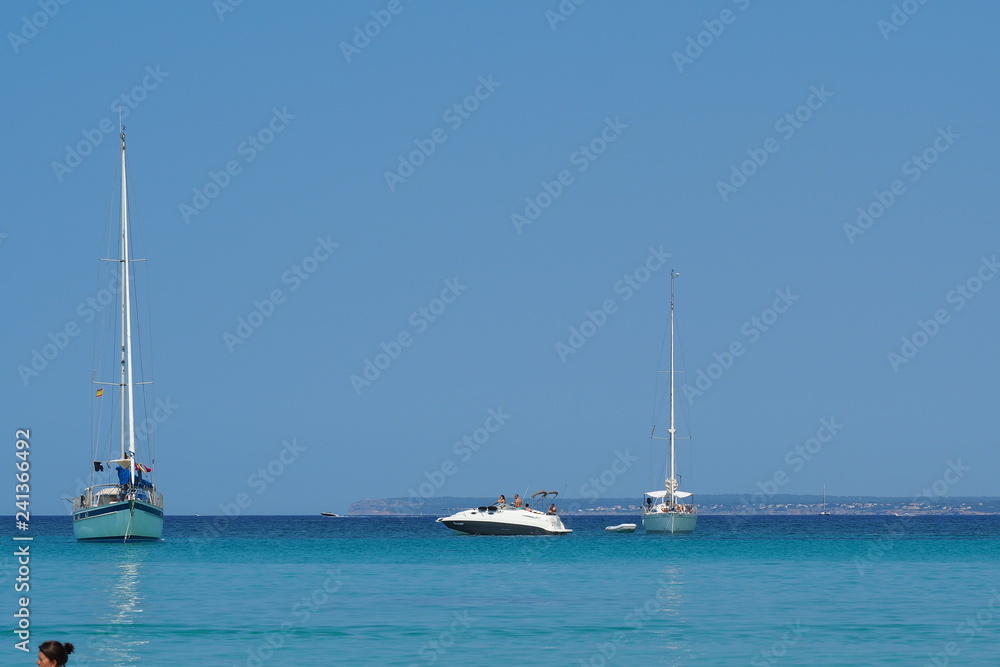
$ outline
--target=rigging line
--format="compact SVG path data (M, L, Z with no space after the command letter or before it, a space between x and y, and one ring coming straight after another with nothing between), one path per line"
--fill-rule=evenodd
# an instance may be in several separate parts
M130 267L132 281L131 304L136 316L134 336L137 340L136 352L139 359L139 381L155 382L153 331L151 299L151 269L144 263L145 280L141 281L136 280L136 266ZM128 181L129 248L131 258L145 258L144 221L140 211L135 207L134 202L139 200L135 178ZM155 403L156 386L139 386L144 424L148 423L151 402ZM148 428L143 435L150 463L155 463L155 428ZM138 286L141 282L145 296L145 303L140 303ZM131 159L126 153L126 167L131 167Z
M95 315L96 322L93 331L92 341L94 346L91 357L94 361L95 367L92 371L92 380L102 372L101 368L104 363L104 352L109 334L113 329L114 320L106 315L109 311L103 305L101 312ZM107 211L107 218L104 237L106 245L105 252L100 256L113 257L111 249L114 245L115 235L115 208L120 180L120 167L117 160L114 167ZM103 403L99 403L91 409L91 453L92 461L100 458L101 429L103 428ZM95 298L99 300L104 290L110 289L116 263L97 261L96 276ZM96 472L91 470L90 475L92 480ZM91 402L96 398L91 395Z
M657 467L653 465L654 461L655 443L653 437L657 420L657 416L660 412L666 399L666 393L662 398L660 395L660 369L663 363L664 353L669 335L669 316L665 322L662 335L660 336L661 344L655 367L654 387L651 420L650 447L650 464L649 468L650 488L655 488L656 481L654 477Z

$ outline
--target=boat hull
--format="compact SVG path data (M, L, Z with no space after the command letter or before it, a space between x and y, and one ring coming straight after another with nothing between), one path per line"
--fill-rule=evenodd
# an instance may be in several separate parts
M477 509L467 510L436 520L457 533L475 535L553 535L570 534L572 530L565 528L558 516L521 509L498 508L485 511Z
M696 527L697 519L697 514L689 512L654 512L644 514L642 518L643 528L646 533L661 534L678 534L693 533Z
M609 526L605 528L605 532L624 533L630 533L635 532L636 528L637 528L636 524L630 523L626 523L613 526Z
M73 515L74 538L81 541L135 542L144 541L158 541L162 539L163 517L163 510L151 504L136 500L108 504L103 506L75 511Z

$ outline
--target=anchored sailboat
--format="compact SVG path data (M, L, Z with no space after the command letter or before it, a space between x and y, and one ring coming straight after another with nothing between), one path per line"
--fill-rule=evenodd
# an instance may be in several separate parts
M122 126L121 141L121 212L118 259L105 260L119 264L116 284L111 291L116 292L117 302L112 305L114 310L119 309L120 319L115 346L120 353L117 357L117 381L93 381L100 386L95 393L96 401L104 401L104 386L118 386L117 398L119 413L117 458L102 462L98 459L97 448L104 438L113 439L111 432L102 434L100 427L96 429L90 484L79 497L73 499L73 526L76 539L88 541L145 541L161 539L163 522L163 498L152 481L143 475L152 472L151 468L140 460L136 448L136 386L150 383L135 381L133 361L133 335L135 326L133 322L132 262L139 261L130 257L131 243L128 215L125 132ZM105 472L105 479L110 475L111 481L97 482L99 472Z
M696 509L691 500L692 493L679 490L676 466L675 442L676 438L674 396L674 281L679 274L671 270L670 297L670 315L669 319L670 337L669 399L670 407L668 475L665 481L665 489L645 493L642 509L642 522L646 533L690 533L695 530L697 519ZM653 435L653 439L663 439Z

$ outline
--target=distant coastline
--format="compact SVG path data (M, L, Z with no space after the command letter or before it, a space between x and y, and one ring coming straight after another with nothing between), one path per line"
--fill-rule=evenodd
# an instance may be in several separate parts
M1000 497L959 497L917 501L904 497L862 497L827 496L826 508L833 515L886 515L890 516L945 515L1000 515ZM776 494L768 497L764 503L751 504L752 495L721 494L700 494L696 498L699 514L708 515L818 515L822 509L822 495ZM348 511L348 515L440 515L471 507L486 505L494 501L480 497L447 497L413 498L398 497L360 500L352 503ZM640 510L638 498L616 498L580 499L568 498L555 501L561 514L638 514Z

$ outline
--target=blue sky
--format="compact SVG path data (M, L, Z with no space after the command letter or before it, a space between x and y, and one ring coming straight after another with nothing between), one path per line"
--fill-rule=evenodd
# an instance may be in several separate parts
M662 484L662 442L648 439L652 422L666 430L661 388L670 268L677 270L679 429L694 436L679 449L684 487L697 493L783 492L912 496L945 478L951 495L997 495L996 399L998 302L995 85L997 7L990 3L928 3L598 2L434 3L396 2L266 4L9 2L2 8L7 212L0 226L0 254L7 277L2 397L11 451L16 427L32 429L33 510L58 514L88 468L94 332L77 308L99 290L94 278L116 190L118 103L126 104L132 211L142 235L151 314L156 396L173 407L157 425L157 479L170 512L212 514L246 493L248 514L343 512L353 500L420 493L483 496L547 488L571 496L635 497ZM18 370L67 326L81 330L35 376Z

